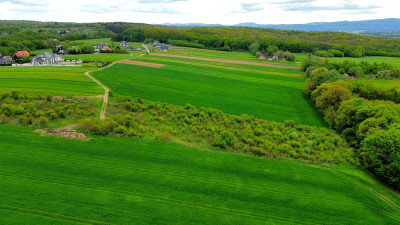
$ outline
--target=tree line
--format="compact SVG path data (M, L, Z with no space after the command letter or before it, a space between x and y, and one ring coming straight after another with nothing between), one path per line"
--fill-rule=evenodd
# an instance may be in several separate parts
M400 107L400 87L395 87L389 88L376 86L371 83L361 82L349 79L334 68L318 67L318 63L308 59L304 64L304 69L308 77L305 84L304 89L305 94L315 106L321 110L330 126L346 139L350 145L356 149L355 153L363 166L371 171L379 178L385 182L399 189L400 185Z

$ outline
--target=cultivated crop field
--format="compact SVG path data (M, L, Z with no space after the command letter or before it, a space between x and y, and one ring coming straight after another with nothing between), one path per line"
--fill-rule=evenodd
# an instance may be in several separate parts
M327 168L303 164L294 161L263 159L210 151L198 150L178 145L136 139L95 137L88 141L66 140L51 136L41 136L30 129L1 125L0 130L0 190L0 224L7 224L172 224L320 224L367 224L398 224L400 220L399 209L391 204L400 202L399 197L362 172L347 167Z
M87 77L84 72L94 68L72 67L0 67L0 93L9 92L14 90L31 95L42 95L65 96L63 97L72 96L94 96L104 93L103 89Z
M172 47L171 51L165 52L159 52L160 54L164 54L168 55L172 54L179 55L196 56L201 57L218 58L223 59L237 60L255 62L259 62L271 64L296 65L295 66L300 65L304 60L306 56L300 53L296 54L296 62L281 61L271 62L264 60L259 60L248 52L237 52L219 51L213 50L201 49L182 47Z
M319 126L325 125L318 111L310 105L303 95L302 90L305 78L299 70L271 67L265 67L249 65L233 65L217 63L210 61L189 60L177 58L150 56L145 56L134 59L141 62L151 62L165 65L164 67L158 68L136 65L117 64L112 67L92 74L117 94L132 96L154 101L158 101L181 105L189 104L219 109L227 113L238 114L248 114L260 118L277 121L293 120L297 123Z

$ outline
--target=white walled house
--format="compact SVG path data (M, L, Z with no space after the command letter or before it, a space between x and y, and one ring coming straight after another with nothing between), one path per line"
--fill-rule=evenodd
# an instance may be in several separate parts
M49 65L62 63L65 60L59 55L50 53L44 52L46 53L43 53L33 57L32 60L32 65L36 66L43 65Z

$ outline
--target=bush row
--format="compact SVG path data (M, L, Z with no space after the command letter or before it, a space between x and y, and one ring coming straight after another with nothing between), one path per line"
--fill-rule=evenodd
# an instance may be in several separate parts
M51 121L55 121L61 119L80 119L86 116L94 114L94 107L90 104L77 101L69 101L64 99L60 100L56 100L51 97L52 96L44 97L39 96L34 98L23 95L17 92L13 92L9 93L5 93L0 96L0 123L7 123L15 121L25 125L38 125L45 128Z
M207 108L199 108L189 105L182 107L159 103L144 103L139 99L135 100L128 97L119 99L110 105L110 113L115 115L107 121L101 122L94 119L88 119L81 121L81 129L92 134L105 135L120 135L134 137L140 137L155 136L163 141L172 137L188 142L211 147L261 156L282 157L287 157L317 162L341 163L354 161L353 152L339 136L330 131L309 126L297 125L290 121L280 123L261 120L248 115L229 115L219 110Z

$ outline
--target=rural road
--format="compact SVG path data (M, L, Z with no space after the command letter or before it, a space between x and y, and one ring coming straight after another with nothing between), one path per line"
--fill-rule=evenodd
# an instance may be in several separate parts
M85 71L85 75L95 82L104 89L105 92L103 98L103 102L100 115L100 120L103 121L105 120L106 109L108 102L109 93L109 89L99 81L92 76L91 77L90 73L99 71L112 66L116 63L119 61L112 63L109 65L105 67L103 67L99 69L86 72Z

